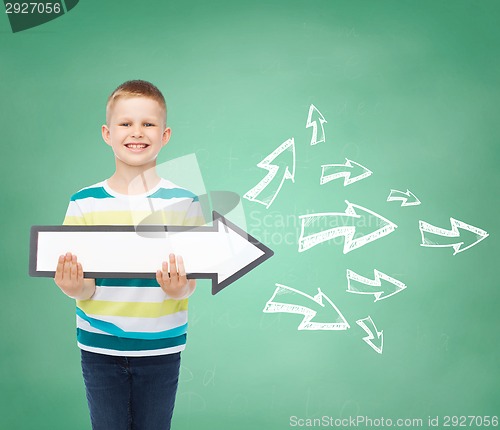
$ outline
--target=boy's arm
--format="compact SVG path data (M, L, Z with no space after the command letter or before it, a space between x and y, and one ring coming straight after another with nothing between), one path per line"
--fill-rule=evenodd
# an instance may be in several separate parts
M69 252L59 257L54 280L57 286L68 296L77 300L87 300L94 295L96 288L94 279L89 279L83 278L83 269L81 263L77 262L77 257ZM64 220L63 225L86 225L84 216L78 204L75 200L71 199Z
M88 300L94 295L96 288L94 279L84 279L82 265L77 260L77 256L68 252L66 255L61 255L59 258L54 280L56 284L67 296L79 300Z
M185 270L182 256L177 256L177 262L174 254L169 254L169 261L162 262L162 269L157 271L156 275L156 279L163 291L171 298L177 300L181 300L189 297L194 291L196 287L196 279L187 279L186 271Z
M84 279L82 265L77 261L77 257L68 252L66 255L61 255L59 258L54 280L56 284L67 296L78 300L88 300L94 295L96 288L94 279Z
M175 254L169 254L169 261L163 261L161 269L156 272L156 280L167 295L172 299L181 300L187 298L193 294L196 288L196 279L187 279L187 277L182 256L177 256L177 260ZM200 203L198 197L194 197L185 214L183 225L188 226L201 226L205 224L202 208Z

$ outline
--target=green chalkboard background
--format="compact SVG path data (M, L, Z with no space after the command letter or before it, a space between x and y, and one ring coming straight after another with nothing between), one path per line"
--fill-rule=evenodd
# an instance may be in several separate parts
M287 180L270 208L243 198L236 221L275 251L275 256L215 297L207 281L201 281L190 303L190 326L173 424L173 429L286 429L297 419L362 417L423 420L423 428L428 428L428 418L439 416L441 429L446 416L500 416L499 376L500 348L500 304L498 226L499 196L500 4L496 1L211 1L112 1L82 0L67 14L37 27L13 33L6 15L0 15L1 178L2 214L0 394L0 428L5 429L90 429L75 333L74 304L48 279L28 277L29 226L61 224L70 194L113 174L113 156L100 137L106 98L115 87L127 79L149 79L165 93L173 137L158 160L162 162L195 153L206 191L233 191L242 196L267 174L256 165L289 137L295 138L296 166L294 182ZM396 232L344 255L341 240L330 241L299 254L300 214L345 211L345 200L364 206L398 224ZM334 302L351 326L347 331L298 331L301 315L262 313L278 282L313 296L320 289ZM420 247L419 219L449 230L451 217L486 230L490 237L456 256L451 248ZM381 302L347 292L346 268L371 278L375 268L406 283L407 289ZM348 157L373 171L372 176L344 188L340 179L320 186L321 164L343 164ZM325 115L326 142L310 146L311 130L304 127L311 102ZM366 334L355 322L370 315L385 339L381 355L362 340ZM423 202L410 208L386 200L391 189L409 189Z

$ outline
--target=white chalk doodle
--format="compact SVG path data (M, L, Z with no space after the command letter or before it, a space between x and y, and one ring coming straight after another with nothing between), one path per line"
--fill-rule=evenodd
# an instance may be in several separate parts
M409 190L405 192L397 190L391 189L390 193L387 199L387 202L396 201L401 201L401 207L410 206L420 205L421 203L419 199Z
M391 233L397 228L396 224L370 210L358 205L346 201L347 207L344 213L321 213L304 215L298 216L301 220L301 230L298 251L303 252L318 244L325 242L336 237L345 236L343 252L345 254ZM334 227L314 233L308 234L308 230L313 230L316 225L334 225ZM357 223L362 224L368 227L369 231L361 234L357 231L358 227ZM357 233L358 237L354 238Z
M244 198L265 205L268 209L277 196L285 180L288 179L294 182L295 168L295 151L294 138L290 138L284 142L263 160L256 165L259 167L268 170L267 175L253 188L244 195ZM283 167L273 162L280 155L283 160ZM281 169L282 175L278 175Z
M442 228L436 227L424 221L419 220L419 227L421 234L422 241L421 246L428 247L453 247L455 255L468 249L477 244L490 235L487 232L481 229L450 217L451 230L447 230Z
M375 298L374 302L388 298L398 293L407 288L404 283L381 272L375 269L374 270L375 279L370 279L362 276L356 273L351 270L347 269L347 277L348 285L347 292L357 294L372 294Z
M306 128L313 127L311 140L310 145L315 145L321 142L325 142L325 133L323 124L328 122L326 120L319 110L312 104L311 104L309 109L308 116L306 124ZM318 121L321 131L318 139Z
M364 341L379 354L382 354L383 350L383 331L378 331L371 317L370 316L356 321L356 322L368 335L363 338ZM376 334L376 339L374 334Z
M322 172L320 180L321 185L342 177L344 178L344 186L347 186L353 183L361 180L371 175L373 172L360 164L346 158L346 164L332 164L322 165Z
M346 330L350 327L347 321L335 304L318 288L318 294L311 296L300 291L281 284L276 283L276 289L271 297L264 307L263 312L270 313L290 313L303 315L303 319L297 330ZM322 311L321 320L318 315L320 311ZM330 322L324 322L325 319ZM313 321L316 317L317 321Z

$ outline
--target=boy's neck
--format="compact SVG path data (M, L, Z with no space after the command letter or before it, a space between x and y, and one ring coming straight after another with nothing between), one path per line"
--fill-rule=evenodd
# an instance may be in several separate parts
M146 169L141 166L136 168L130 166L126 169L119 169L118 166L115 172L107 181L108 186L113 190L121 194L128 194L132 195L137 194L143 194L154 188L159 182L161 178L158 175L156 171L156 166Z

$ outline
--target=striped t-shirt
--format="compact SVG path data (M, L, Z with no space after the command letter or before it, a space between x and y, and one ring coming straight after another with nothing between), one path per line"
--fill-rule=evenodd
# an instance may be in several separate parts
M177 300L169 298L154 279L96 279L96 291L90 300L76 301L77 343L81 349L98 353L119 356L150 356L174 353L183 350L186 344L188 299ZM63 225L129 225L152 224L175 225L203 225L204 219L200 203L196 195L185 189L179 187L162 178L158 185L147 193L140 195L122 195L110 189L106 180L82 189L72 196Z

